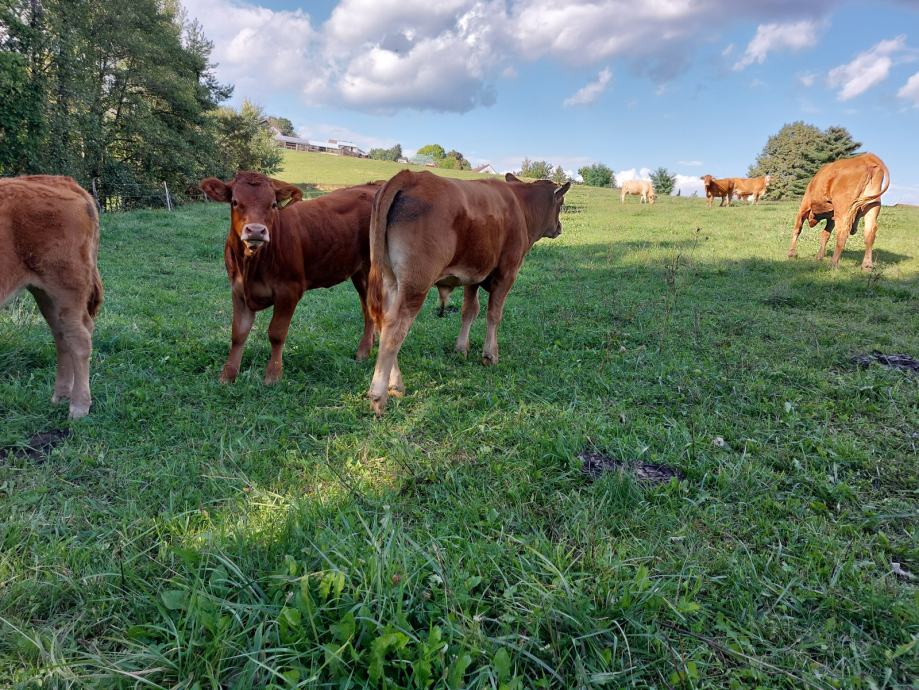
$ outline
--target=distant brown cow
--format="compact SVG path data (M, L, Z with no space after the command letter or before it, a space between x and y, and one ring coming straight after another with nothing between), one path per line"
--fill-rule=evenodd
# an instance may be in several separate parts
M87 415L91 406L89 367L95 318L103 298L103 288L97 267L99 240L98 214L93 198L70 177L38 175L0 180L0 306L21 289L29 289L54 336L57 354L56 375L52 403L69 399L69 416L74 419Z
M706 175L701 178L704 183L708 206L711 207L715 197L721 197L721 202L720 206L724 206L726 201L728 207L731 205L731 200L734 190L734 178L715 179L710 175Z
M294 311L304 292L311 289L332 287L350 277L358 293L364 317L364 330L356 355L357 360L367 359L373 343L373 324L366 305L366 286L370 266L368 233L373 199L380 183L368 184L339 190L314 200L303 201L299 188L254 172L239 172L232 181L225 183L215 178L203 179L200 187L212 200L231 203L230 228L225 247L225 262L232 289L233 313L231 348L220 377L222 382L234 382L239 372L243 349L257 311L274 306L268 333L272 351L263 381L268 385L280 380L283 371L282 352Z
M376 366L369 394L374 411L379 415L385 410L389 392L400 396L405 388L396 356L431 286L464 286L461 328L455 346L458 353L468 354L470 329L479 309L478 290L480 286L490 293L482 363L488 365L498 363L497 330L502 317L504 301L531 246L542 237L555 238L561 233L560 210L570 182L559 187L546 179L526 184L509 173L505 180L451 180L425 172L402 171L385 184L376 197L371 225L371 270L368 294L369 306L381 334Z
M880 197L887 191L890 181L889 170L882 160L873 153L866 153L855 157L836 161L823 166L815 175L807 187L796 218L788 256L792 258L797 256L797 241L805 218L812 228L822 220L827 220L821 235L819 249L816 258L820 260L824 259L827 242L834 228L838 224L836 248L832 260L833 268L838 267L838 262L849 235L857 232L859 218L865 217L865 252L861 268L868 270L873 267L872 251L881 204Z
M749 198L751 204L757 204L766 191L771 180L771 175L754 178L733 178L734 184L734 194L739 198L745 200Z

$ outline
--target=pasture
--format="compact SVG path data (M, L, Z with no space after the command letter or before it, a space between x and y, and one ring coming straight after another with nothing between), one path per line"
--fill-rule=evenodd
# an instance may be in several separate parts
M907 688L919 674L919 495L919 376L875 365L859 370L849 358L872 350L919 355L919 210L887 207L881 212L873 274L860 272L862 236L852 236L837 272L815 262L816 231L805 229L795 262L785 258L795 203L706 209L704 199L660 198L652 209L610 190L576 186L567 196L561 237L536 244L506 302L498 367L480 366L485 304L476 322L468 361L452 352L460 315L438 318L433 290L399 355L408 393L376 421L365 398L374 363L352 361L363 320L351 284L305 294L290 328L283 381L268 389L260 383L268 352L266 311L256 320L235 385L216 382L229 345L230 297L222 257L229 210L213 203L103 217L100 266L107 293L94 338L92 414L73 424L49 401L54 377L54 342L30 298L20 298L0 312L0 687L296 688L300 687L639 688ZM392 175L400 165L288 153L286 181L346 184ZM627 466L655 462L680 474L655 484L615 471L594 480L582 471L582 453L602 453Z

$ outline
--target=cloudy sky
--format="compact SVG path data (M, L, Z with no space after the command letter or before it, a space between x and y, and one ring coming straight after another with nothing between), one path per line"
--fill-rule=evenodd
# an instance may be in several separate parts
M516 168L524 157L547 160L571 170L593 162L605 162L625 179L661 165L679 174L684 193L691 193L700 175L743 176L768 137L785 123L801 119L819 126L842 125L889 164L893 181L885 202L919 202L919 0L336 0L182 0L190 16L198 18L214 43L218 77L236 85L234 103L248 97L272 114L288 117L304 137L349 139L365 147L401 144L408 152L431 142L462 151L474 164L490 162L501 171Z

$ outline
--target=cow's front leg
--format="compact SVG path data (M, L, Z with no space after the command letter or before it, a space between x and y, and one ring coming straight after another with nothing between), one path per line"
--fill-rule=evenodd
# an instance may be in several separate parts
M281 379L283 372L283 366L282 355L289 328L298 299L283 298L275 301L273 314L268 331L268 335L271 347L271 352L269 361L265 371L264 380L265 385L272 385Z
M488 304L486 337L483 348L482 364L487 366L497 364L499 360L499 351L497 337L498 327L502 319L504 302L513 282L513 277L493 284Z
M239 372L243 350L254 321L255 313L246 305L244 296L233 291L233 313L231 343L231 347L220 377L220 383L230 383L234 382Z

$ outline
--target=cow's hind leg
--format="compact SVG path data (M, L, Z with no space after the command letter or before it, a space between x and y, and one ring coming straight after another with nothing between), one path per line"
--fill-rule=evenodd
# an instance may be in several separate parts
M357 272L352 277L352 281L359 296L364 322L364 329L355 357L356 361L362 361L367 359L374 343L374 323L367 305L367 274L363 272Z
M862 270L871 270L873 267L873 258L872 251L877 229L877 223L880 210L880 205L879 203L868 208L864 216L865 220L865 235L864 239L865 245L865 253L862 264Z
M469 350L469 340L471 327L479 312L480 307L478 295L479 285L472 285L464 287L464 299L462 309L461 328L455 344L456 351L467 357Z
M55 341L57 359L56 364L56 374L52 402L57 403L70 398L73 386L73 361L65 340L58 310L49 294L37 287L30 287L29 290L35 299L39 309L49 326Z
M51 299L57 308L58 319L65 347L70 357L72 372L72 384L70 395L69 417L74 420L88 415L91 405L91 399L89 379L89 366L92 348L92 335L95 324L87 311L88 300L85 295L69 292L65 294L50 294Z
M453 289L452 287L438 285L437 287L439 295L439 305L438 316L442 318L446 316L449 301L449 297Z
M840 228L837 232L836 243L836 247L832 259L832 268L838 268L838 263L847 241L852 227L858 222L858 216L853 220L850 215L847 215L840 224ZM827 227L830 226L828 221Z
M412 291L408 293L400 289L391 300L384 315L375 369L369 393L372 407L377 416L381 416L385 410L391 388L394 394L400 394L405 390L397 360L398 353L410 327L422 306L427 291Z

